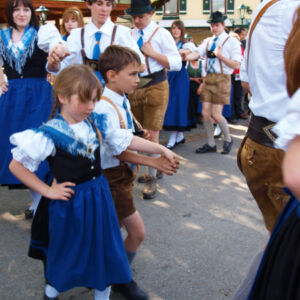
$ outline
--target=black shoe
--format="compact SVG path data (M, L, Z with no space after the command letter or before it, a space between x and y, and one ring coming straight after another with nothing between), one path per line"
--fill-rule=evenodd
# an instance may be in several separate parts
M112 288L113 292L121 294L126 300L148 300L149 298L147 294L142 290L138 287L137 283L133 280L130 283L126 284L116 284L112 286Z
M233 140L229 141L231 142L225 141L224 140L223 151L222 150L221 154L227 154L229 153L231 149L233 144Z
M57 300L60 298L57 297L53 298L49 297L45 294L44 293L43 300Z
M176 145L180 144L184 144L185 142L185 138L181 139L183 140L177 141L176 140Z
M144 175L139 176L137 180L138 180L139 183L146 183L149 177L147 174L142 174ZM157 180L163 178L163 173L161 171L157 170L156 178Z
M166 148L171 150L172 149L177 145L176 141L173 145L166 145Z
M34 214L34 210L32 210L28 208L28 210L27 208L24 212L25 216L25 219L32 219Z
M205 145L199 148L197 148L195 152L199 154L206 153L212 153L216 152L216 145L212 147L207 144L205 144Z

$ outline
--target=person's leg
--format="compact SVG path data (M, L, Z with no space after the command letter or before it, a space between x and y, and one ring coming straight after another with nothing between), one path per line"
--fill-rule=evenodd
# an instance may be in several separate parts
M284 153L282 150L271 148L257 143L248 138L247 138L238 153L238 160L240 163L241 170L247 182L249 189L257 203L258 206L261 211L267 230L271 232L281 212L290 197L283 190L284 186L281 169L282 160Z
M104 291L102 291L95 289L94 294L94 300L109 300L110 293L111 291L111 287L107 287Z
M130 258L129 259L129 263L131 263L138 248L140 244L141 244L145 237L145 228L144 223L138 211L135 211L133 214L121 220L122 225L124 225L126 229L127 233L127 237L125 238L124 243L126 251L134 255L129 254Z
M125 226L127 232L127 236L124 241L124 243L129 263L130 264L132 263L135 257L137 249L144 239L145 235L145 228L144 223L138 211L135 211L134 213L120 221L121 225ZM119 284L113 285L113 291L119 293L126 299L130 300L134 299L139 300L144 300L148 299L148 295L140 288L133 279L130 283L126 284Z
M223 115L222 114L224 104L212 104L212 108L211 109L213 118L220 127L224 135L224 140L230 142L231 140L231 138L227 122Z
M170 134L169 140L167 146L166 146L168 149L172 149L175 145L176 144L177 134L179 132L175 131L172 131Z
M177 131L176 144L180 143L184 143L185 141L184 133L181 131Z
M215 146L215 142L213 136L214 131L214 127L212 121L211 122L212 110L212 103L208 102L203 102L202 105L202 114L203 122L206 134L207 140L207 144L211 147Z
M207 143L202 146L203 147L197 148L195 152L199 154L212 152L216 152L216 146L214 138L214 127L211 116L212 114L212 104L209 102L202 102L202 111L203 123L205 130L207 139Z
M45 293L44 291L45 295L44 298L47 299L58 299L59 293L56 289L49 284L46 284L45 289Z

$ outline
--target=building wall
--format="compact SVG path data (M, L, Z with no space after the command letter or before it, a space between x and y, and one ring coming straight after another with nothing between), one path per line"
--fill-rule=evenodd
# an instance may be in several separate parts
M186 30L193 38L198 45L202 40L210 35L209 25L206 21L209 17L210 13L205 13L203 9L203 0L186 0L186 14L180 14L179 17L186 25ZM250 7L252 11L252 14L245 14L244 24L250 23L254 11L261 1L262 0L234 0L234 8L233 13L227 13L228 19L227 26L232 27L232 25L237 26L241 24L240 14L238 8L243 4ZM157 22L161 26L169 28L174 20L167 20L162 14L162 12L156 12L153 17L153 20ZM187 26L188 23L192 26Z

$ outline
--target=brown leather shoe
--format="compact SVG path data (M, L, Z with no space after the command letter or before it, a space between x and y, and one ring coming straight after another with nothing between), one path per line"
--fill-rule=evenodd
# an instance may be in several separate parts
M149 175L148 174L144 174L140 176L139 176L137 180L140 183L146 183L149 177ZM156 179L159 179L163 178L163 174L162 172L158 170L157 172Z
M157 183L155 178L153 177L148 177L146 184L143 190L143 198L146 200L152 199L156 196L157 190Z

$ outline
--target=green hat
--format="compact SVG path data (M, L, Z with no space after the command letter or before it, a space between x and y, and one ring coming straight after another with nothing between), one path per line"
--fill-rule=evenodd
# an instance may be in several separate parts
M222 14L222 12L218 11L214 12L210 15L210 17L207 21L207 23L217 23L224 22L227 18L227 16Z
M130 8L126 9L125 12L130 15L141 15L145 13L148 13L154 10L150 3L150 0L131 0L131 4Z

